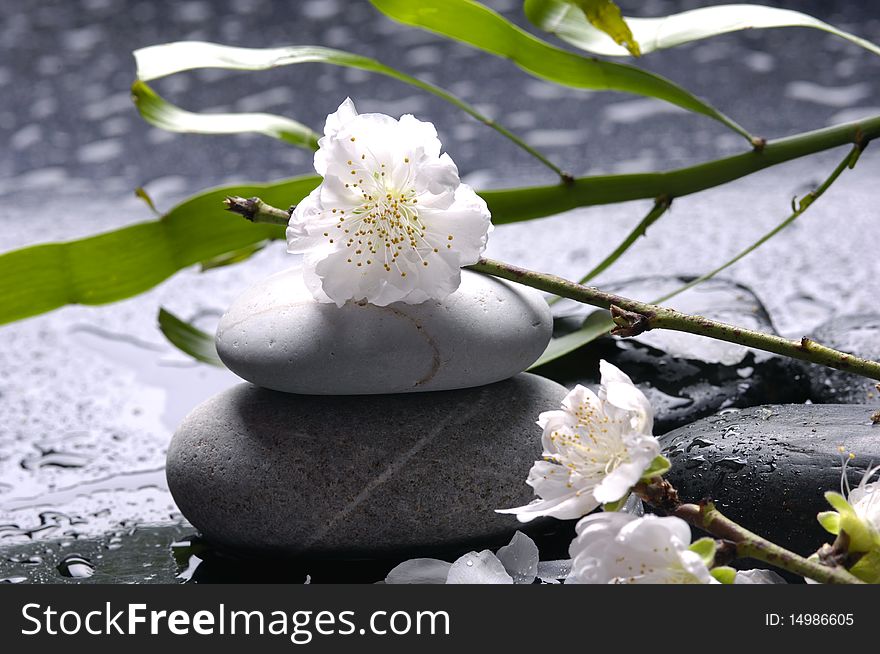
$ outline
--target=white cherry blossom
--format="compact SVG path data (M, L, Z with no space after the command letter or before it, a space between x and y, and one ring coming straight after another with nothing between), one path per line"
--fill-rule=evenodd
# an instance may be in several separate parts
M660 454L659 442L651 434L653 426L653 411L647 399L625 373L603 360L600 364L601 387L598 395L583 386L576 386L563 400L562 409L541 413L537 424L542 427L543 461L536 461L526 481L540 498L527 505L497 512L514 514L523 523L544 515L562 519L574 519L585 515L601 505L622 500Z
M718 583L710 573L705 561L698 553L688 549L691 537L690 526L678 517L659 517L652 515L637 517L623 512L601 512L584 518L577 525L577 536L570 546L570 553L573 559L572 571L565 583L596 584L711 584Z
M348 300L363 301L382 306L399 301L412 304L443 299L460 287L460 267L475 263L485 248L491 225L487 204L467 185L460 182L458 171L450 156L442 152L434 125L404 114L399 120L383 114L358 114L352 101L346 98L335 113L329 115L313 163L324 181L293 211L287 231L288 252L305 254L303 268L306 284L317 300L342 305Z
M864 475L858 486L850 490L847 498L859 518L872 527L875 532L880 534L880 480L870 481L880 470L880 466L869 469Z

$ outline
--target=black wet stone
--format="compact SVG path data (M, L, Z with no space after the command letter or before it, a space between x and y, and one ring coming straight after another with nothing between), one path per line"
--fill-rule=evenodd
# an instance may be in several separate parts
M880 360L880 314L855 314L835 317L818 327L811 336L817 342L835 349L864 358L876 361ZM810 384L810 396L813 402L822 403L836 403L880 405L880 392L877 387L877 382L854 374L803 362L803 367Z
M568 387L578 383L593 386L599 383L598 360L606 359L628 374L645 393L655 408L655 433L664 433L726 408L745 407L769 403L779 404L804 402L808 396L806 378L801 368L792 360L736 345L689 334L664 330L654 330L629 339L604 337L557 361L536 370ZM701 315L741 327L771 334L777 334L767 310L755 294L748 287L723 279L712 279L662 304L690 314ZM614 284L602 285L604 290L639 300L653 301L687 283L691 278L675 276L659 276L634 279ZM576 330L594 308L566 301L554 305L554 337Z
M826 491L840 491L842 466L841 446L856 456L848 464L848 482L855 486L871 464L880 461L880 426L872 424L870 410L863 405L770 405L738 410L730 410L675 430L659 438L666 454L673 464L667 477L679 491L683 501L693 502L711 498L723 512L749 529L800 554L811 554L831 538L818 524L815 514L830 508L823 496Z

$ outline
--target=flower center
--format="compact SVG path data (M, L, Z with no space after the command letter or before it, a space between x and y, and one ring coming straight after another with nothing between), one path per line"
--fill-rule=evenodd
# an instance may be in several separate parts
M332 209L332 213L340 215L335 227L342 232L341 243L348 252L347 262L357 267L370 266L381 266L387 272L395 271L403 277L407 277L406 266L401 266L398 260L405 252L413 252L416 259L409 262L428 267L430 255L438 253L440 249L426 240L427 228L419 215L417 191L411 186L412 171L408 170L403 184L398 188L389 183L385 170L385 164L380 164L375 172L351 167L351 173L356 181L344 184L346 188L354 188L361 196L361 203L349 209ZM339 234L325 232L331 244ZM447 240L452 241L453 237L449 235Z

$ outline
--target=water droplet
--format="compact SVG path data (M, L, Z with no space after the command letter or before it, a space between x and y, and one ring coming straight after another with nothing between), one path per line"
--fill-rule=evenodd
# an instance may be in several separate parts
M63 558L58 564L57 569L62 576L73 578L87 578L92 576L95 572L95 568L89 560L77 554L70 554Z

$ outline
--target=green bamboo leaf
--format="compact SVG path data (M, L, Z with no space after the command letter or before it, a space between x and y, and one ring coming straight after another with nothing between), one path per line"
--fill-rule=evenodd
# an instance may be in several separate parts
M254 255L262 250L269 244L270 240L264 240L211 258L201 262L201 270L202 272L235 264L240 263L249 259Z
M202 68L257 71L304 63L322 63L363 70L392 78L437 96L503 135L558 174L564 177L564 172L539 152L500 124L479 112L476 108L444 89L397 70L371 58L339 50L316 46L293 46L274 48L244 48L197 41L182 41L151 46L134 51L138 79L133 89L147 95L139 84L180 72ZM167 103L146 86L152 96L140 102L163 103L160 114L170 114L173 119L170 123L180 122L189 127L226 128L226 121L237 121L237 127L263 127L246 131L260 131L279 138L283 129L293 130L291 123L305 130L300 124L281 117L264 114L249 114L246 120L227 115L223 121L208 122L214 117L208 114L192 114ZM229 128L228 132L243 131Z
M858 45L880 56L880 47L870 42L806 14L791 10L752 4L731 4L705 7L657 18L624 18L643 54L739 30L790 27L808 27L828 32ZM570 44L590 53L609 56L629 56L629 52L607 35L589 23L583 13L565 0L525 0L524 8L527 16L534 25L559 37Z
M227 195L260 196L271 202L285 206L299 201L320 182L320 178L309 176L270 184L232 186L202 192L175 207L160 219L132 225L113 231L74 241L40 244L0 255L0 324L40 314L68 304L100 305L130 297L146 291L184 268L271 238L283 238L284 227L252 224L223 210L223 200Z
M533 370L573 352L593 341L608 334L616 326L611 319L609 312L602 310L597 310L588 315L580 329L560 337L552 339L541 356L528 370Z
M213 337L179 318L164 308L160 308L158 316L158 326L167 339L178 349L199 361L220 367L224 366L217 353Z
M288 142L296 146L312 150L317 149L318 134L303 124L285 117L263 113L218 113L214 114L196 113L184 110L165 100L143 81L137 80L132 85L131 90L134 103L141 116L152 125L171 132L222 135L242 133L259 133Z
M624 47L632 55L637 57L641 55L640 47L626 21L623 17L620 8L610 0L565 0L570 4L579 8L583 13L588 21L596 28L607 34L615 43Z
M714 118L751 141L752 137L746 130L721 112L691 94L671 81L635 67L583 57L555 47L531 35L480 3L470 0L371 0L372 4L391 18L403 23L419 27L468 44L495 55L511 59L525 71L537 77L575 88L619 91L661 99L691 111Z

